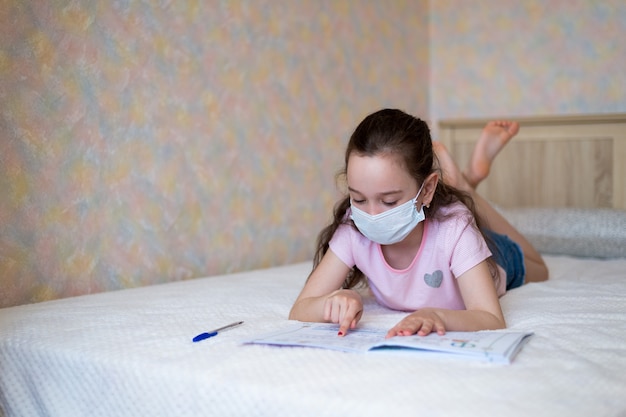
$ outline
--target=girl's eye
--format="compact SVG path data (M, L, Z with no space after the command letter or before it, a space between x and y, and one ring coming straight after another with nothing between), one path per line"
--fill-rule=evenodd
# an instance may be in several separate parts
M365 202L365 200L363 199L354 199L353 197L352 202L356 204L361 204Z
M383 201L383 203L386 207L387 206L391 207L396 205L398 201L388 202Z

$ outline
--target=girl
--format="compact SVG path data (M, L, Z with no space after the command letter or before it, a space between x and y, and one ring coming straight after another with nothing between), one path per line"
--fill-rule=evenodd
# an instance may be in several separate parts
M384 109L367 116L359 125L351 137L345 153L345 174L348 195L335 205L333 222L320 232L313 270L292 308L289 318L302 321L338 323L340 337L357 326L363 312L362 297L353 287L365 279L377 301L388 308L412 312L387 332L387 336L436 333L443 334L447 331L473 331L506 327L498 298L507 290L522 285L525 281L547 280L548 272L541 256L506 220L475 192L475 187L487 176L492 161L501 148L517 133L519 126L513 122L491 122L484 128L465 173L460 172L443 146L432 142L426 122L398 110ZM482 220L489 220L490 230L481 227ZM447 182L440 181L443 172Z

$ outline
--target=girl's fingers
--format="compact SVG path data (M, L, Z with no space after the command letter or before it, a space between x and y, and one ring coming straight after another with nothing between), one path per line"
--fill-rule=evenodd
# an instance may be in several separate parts
M362 315L362 310L357 308L359 307L351 303L348 307L345 313L341 319L340 324L338 335L342 336L346 335L349 329L354 328L360 319L361 313Z
M397 336L407 336L417 334L420 336L425 336L433 332L435 332L440 335L445 335L445 326L442 320L438 316L422 317L414 314L409 316L408 316L395 326L387 333L386 338Z
M424 321L418 331L417 334L421 336L425 336L431 333L433 326L433 322L429 321Z
M330 295L325 301L323 308L323 317L325 321L339 324L339 335L342 336L346 334L349 329L354 329L360 320L362 313L362 303L360 297L356 297L350 292L343 290L339 290Z

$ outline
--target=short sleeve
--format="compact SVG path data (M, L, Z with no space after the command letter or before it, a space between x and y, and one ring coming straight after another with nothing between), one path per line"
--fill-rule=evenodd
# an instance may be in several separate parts
M329 247L338 258L349 267L351 268L356 264L352 249L353 247L353 234L356 233L350 225L346 224L341 224L335 232L329 243Z
M449 238L453 247L450 268L455 277L458 277L492 255L483 237L472 218L468 216L459 216L456 226L449 231L453 234Z

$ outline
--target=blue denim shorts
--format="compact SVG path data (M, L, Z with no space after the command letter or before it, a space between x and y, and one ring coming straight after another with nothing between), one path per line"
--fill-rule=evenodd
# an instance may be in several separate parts
M525 281L525 270L523 253L520 246L515 242L511 240L508 236L496 233L490 230L483 229L483 233L490 239L487 240L488 246L492 253L495 262L505 270L507 279L506 290L514 289L523 285Z

